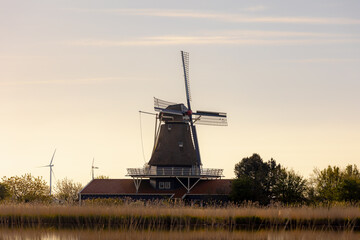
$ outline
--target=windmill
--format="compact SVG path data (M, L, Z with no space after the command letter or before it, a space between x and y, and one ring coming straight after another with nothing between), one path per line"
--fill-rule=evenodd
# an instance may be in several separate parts
M98 167L94 166L94 158L93 158L91 170L92 179L94 179L94 170L96 169L100 169Z
M188 193L200 180L218 179L222 177L223 169L203 168L201 159L197 134L196 129L196 125L204 125L227 126L227 114L222 112L198 111L193 111L191 107L191 97L189 79L189 53L181 51L186 93L186 105L182 103L176 103L154 98L154 110L160 113L156 115L155 139L151 157L145 168L127 168L128 175L133 178L137 194L142 180L148 178L151 186L156 189L161 190L177 189L180 187L184 187Z
M54 174L52 168L54 166L53 162L56 151L56 149L55 149L53 154L49 165L41 166L44 167L49 167L50 169L50 188L49 195L51 195L52 189L52 175Z
M200 154L198 139L196 129L196 125L206 125L227 126L227 114L222 112L218 112L200 111L193 112L191 108L191 98L189 78L189 53L182 51L181 52L185 84L186 95L186 99L187 107L183 104L178 104L154 98L154 110L160 112L159 117L162 123L166 123L163 125L168 125L168 130L173 127L179 127L182 123L186 125L181 128L185 130L188 128L185 126L190 126L190 134L193 145L195 151L196 159L195 164L199 169L202 165ZM163 136L169 134L162 134L160 129L160 132L158 136L154 146L154 150L159 147L159 138L169 138L169 136ZM179 147L182 148L184 147L184 142L179 141ZM151 165L153 158L152 158L149 163ZM187 165L186 160L184 165ZM182 135L179 139L184 137ZM174 126L170 126L171 123ZM155 153L153 150L153 154Z

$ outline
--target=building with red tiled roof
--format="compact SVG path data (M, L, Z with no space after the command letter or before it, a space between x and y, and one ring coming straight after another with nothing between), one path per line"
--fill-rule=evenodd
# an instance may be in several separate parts
M172 189L157 189L151 186L149 178L142 181L137 192L133 179L93 179L88 185L84 187L80 193L80 199L82 200L98 198L123 198L142 199L146 200L151 199L180 199L187 200L226 201L228 200L228 196L231 190L231 180L227 179L207 180L200 180L189 192L183 187Z

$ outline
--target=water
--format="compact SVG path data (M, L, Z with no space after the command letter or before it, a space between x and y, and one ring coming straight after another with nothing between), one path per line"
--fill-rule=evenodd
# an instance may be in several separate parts
M34 239L39 240L76 240L109 239L129 239L133 240L142 239L150 239L163 240L161 239L183 240L192 239L190 240L207 239L213 240L224 239L229 239L278 240L291 240L295 239L302 240L314 239L319 240L333 240L342 239L346 240L355 239L360 239L360 233L356 232L338 231L294 231L257 231L253 232L245 231L236 231L232 232L224 231L161 231L117 231L113 230L105 231L77 230L61 230L25 229L0 229L0 240L30 240Z

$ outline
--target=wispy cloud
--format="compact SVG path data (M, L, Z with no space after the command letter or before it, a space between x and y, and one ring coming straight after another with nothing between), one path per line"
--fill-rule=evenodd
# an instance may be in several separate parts
M115 13L123 15L146 16L158 17L179 18L183 18L204 19L228 22L243 23L278 23L301 24L332 24L345 25L360 24L360 19L346 18L333 18L311 17L290 17L268 16L258 17L260 16L251 16L243 14L226 13L212 12L198 11L188 10L166 9L72 9L70 10L82 12L111 13ZM253 12L262 10L266 7L260 6L256 6L254 7L250 7L242 10L249 12Z
M90 78L70 79L62 79L42 80L21 80L23 81L15 80L4 80L0 81L0 85L6 86L27 85L83 85L96 84L110 81L119 80L119 78L109 77L104 77L102 78Z
M342 35L334 34L307 32L290 32L268 31L230 31L226 32L219 32L195 35L168 35L144 37L118 40L94 39L84 39L65 42L64 44L80 46L96 46L101 47L124 46L146 46L169 45L214 45L218 44L237 45L298 45L321 44L347 43L356 42L360 43L360 37L351 35L341 34Z
M289 60L290 62L305 63L336 63L353 62L360 62L360 58L356 59L357 58L308 58L310 59L305 59Z

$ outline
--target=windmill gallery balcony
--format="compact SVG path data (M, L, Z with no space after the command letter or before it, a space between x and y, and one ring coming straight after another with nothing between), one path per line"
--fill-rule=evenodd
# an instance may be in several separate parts
M127 175L133 177L189 177L212 178L219 178L223 177L223 169L203 168L176 167L152 167L150 168L127 168Z

